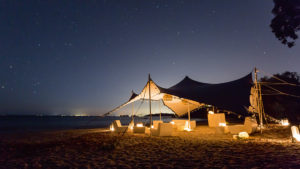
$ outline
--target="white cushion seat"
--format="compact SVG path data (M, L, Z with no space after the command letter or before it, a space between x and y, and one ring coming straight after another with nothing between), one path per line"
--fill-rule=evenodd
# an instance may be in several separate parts
M174 126L176 126L175 128L179 131L184 131L184 130L186 126L186 122L187 124L188 120L172 120L173 123L174 121ZM191 129L197 128L196 127L196 122L197 121L193 120L191 122L190 120Z
M209 127L219 127L220 123L225 123L226 125L225 114L223 113L219 113L215 114L208 114L208 123Z
M114 129L114 132L120 133L125 132L126 132L126 131L128 127L129 126L122 126L120 120L115 120L112 125Z
M158 124L161 123L163 123L163 121L159 120L154 120L153 123L153 127L157 129L158 128Z
M145 126L137 127L139 126L134 126L133 129L133 133L145 133Z
M160 123L159 122L158 127L157 129L153 128L152 127L150 131L153 136L172 136L173 128L171 123Z
M256 130L258 125L256 120L255 118L247 117L245 119L244 125L236 125L228 126L228 129L231 134L237 134L241 132L247 132L249 134L254 133Z

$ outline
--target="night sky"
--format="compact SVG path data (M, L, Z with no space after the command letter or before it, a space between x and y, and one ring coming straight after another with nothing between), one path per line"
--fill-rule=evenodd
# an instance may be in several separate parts
M157 84L163 87L169 87L183 79L185 75L196 80L209 83L219 83L233 80L248 74L256 66L266 72L271 73L280 73L286 70L300 72L300 43L296 43L296 47L290 48L283 45L276 39L269 26L273 16L271 12L274 5L271 0L198 0L193 1L175 0L149 1L133 0L108 1L69 1L65 0L49 1L32 1L0 0L0 114L69 114L84 113L94 115L100 115L128 100L131 90L140 92L147 81L148 72Z

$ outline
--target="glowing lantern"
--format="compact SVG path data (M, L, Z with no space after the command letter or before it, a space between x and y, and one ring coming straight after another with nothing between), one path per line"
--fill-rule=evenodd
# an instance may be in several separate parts
M295 140L299 142L300 141L300 137L299 130L297 126L293 126L291 127L293 138L297 139Z
M173 121L169 122L173 125L176 123Z
M133 130L134 124L134 122L131 122L128 126L130 130Z
M152 126L151 124L151 128L154 128L153 124Z
M224 127L226 126L226 123L219 123L219 126Z
M190 131L192 130L189 128L184 128L184 130L189 132Z
M112 124L110 127L110 131L114 131L114 126Z
M143 127L143 124L141 123L139 123L135 126L139 127Z
M249 138L249 134L246 132L240 132L238 136L239 138L244 139Z
M210 114L214 114L214 112L212 111L207 112Z
M284 119L280 121L281 125L284 126L289 126L289 122L288 119Z
M190 124L189 126L189 121L186 121L184 129L186 131L191 131Z

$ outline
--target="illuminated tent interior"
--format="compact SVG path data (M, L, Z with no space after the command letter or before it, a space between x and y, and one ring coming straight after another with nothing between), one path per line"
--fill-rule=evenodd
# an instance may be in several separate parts
M146 100L148 101L151 96L151 101L160 101L167 107L176 115L180 117L186 115L190 111L195 110L204 106L212 106L216 107L221 110L233 112L244 116L248 115L248 108L250 104L249 99L251 88L253 85L252 77L252 73L249 74L239 79L232 81L223 83L215 84L204 83L196 81L191 79L187 76L181 81L173 86L168 88L163 88L157 85L149 76L149 80L141 92L137 94L133 92L129 100L106 114L107 115L120 109L127 105L140 100Z

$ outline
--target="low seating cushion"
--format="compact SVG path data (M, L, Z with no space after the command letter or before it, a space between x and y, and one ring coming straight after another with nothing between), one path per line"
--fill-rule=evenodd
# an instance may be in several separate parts
M158 127L157 129L151 129L151 134L154 136L172 136L172 134L173 128L171 123L160 123L159 122Z
M133 129L133 133L145 133L145 126L141 127L134 126Z
M219 123L226 123L225 116L225 114L223 113L219 113L215 114L208 114L208 123L209 127L219 127Z
M115 130L115 132L119 133L124 132L127 130L128 126L122 126L120 122L120 120L116 120L113 122L113 126Z
M183 131L186 126L186 122L189 120L171 120L174 122L174 126L176 126L176 129L179 131ZM197 128L196 127L196 122L197 121L193 120L191 122L190 120L191 129Z
M158 124L161 123L163 123L163 121L159 120L154 120L153 122L153 126L156 130L158 128Z
M245 120L244 125L236 125L228 126L228 129L231 134L237 134L241 132L247 132L249 134L254 133L256 130L258 125L256 119L250 117L246 117Z

